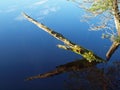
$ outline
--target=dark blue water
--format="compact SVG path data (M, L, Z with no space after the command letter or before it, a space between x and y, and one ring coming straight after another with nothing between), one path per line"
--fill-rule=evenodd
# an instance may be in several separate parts
M66 79L67 75L68 74L63 74L49 78L43 79L39 79L31 81L24 81L25 78L52 70L57 66L69 62L73 61L82 57L73 53L72 52L63 50L56 47L57 44L62 44L62 43L51 36L34 25L26 20L21 16L21 12L25 12L30 15L37 20L43 23L47 26L56 31L61 33L70 40L77 44L84 46L84 47L94 51L96 54L104 58L105 58L105 54L109 48L110 44L112 43L108 40L104 40L100 38L102 32L94 32L88 31L89 27L87 23L80 22L81 17L83 14L83 10L79 8L74 4L66 1L66 0L33 0L35 1L29 0L22 0L18 1L14 0L12 1L9 0L5 1L0 1L0 90L64 90L64 80ZM120 58L119 54L120 54L119 50L117 50L117 51L114 55L111 60L118 59Z

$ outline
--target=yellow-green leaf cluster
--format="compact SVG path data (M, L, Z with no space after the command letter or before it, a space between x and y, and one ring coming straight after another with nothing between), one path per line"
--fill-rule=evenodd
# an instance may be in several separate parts
M92 52L90 52L86 53L88 52L84 53L83 57L85 58L90 62L97 60L96 59Z
M91 12L103 12L107 10L111 10L112 8L112 4L113 0L96 0L91 6L91 7L87 9Z
M114 41L118 43L120 43L120 36L116 36L115 38L114 36Z

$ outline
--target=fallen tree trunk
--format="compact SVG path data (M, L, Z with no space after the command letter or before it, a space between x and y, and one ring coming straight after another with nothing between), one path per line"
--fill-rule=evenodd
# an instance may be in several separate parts
M75 53L79 54L83 57L89 62L95 61L98 62L105 62L105 60L95 54L91 51L83 47L71 42L71 41L67 39L61 34L54 31L43 24L38 22L34 19L27 15L28 14L23 13L23 16L28 20L33 23L40 28L50 34L50 35L63 42L65 45L58 45L58 47L66 50L70 50Z

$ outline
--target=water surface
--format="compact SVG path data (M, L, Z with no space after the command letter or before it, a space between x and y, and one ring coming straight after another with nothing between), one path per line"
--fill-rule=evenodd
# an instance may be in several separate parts
M81 58L81 56L73 53L72 52L63 50L56 47L57 44L62 44L62 43L51 36L34 25L26 20L21 16L21 12L25 12L29 15L30 15L38 21L43 23L50 28L60 33L61 33L70 40L77 44L84 46L84 47L94 51L96 54L104 58L105 58L105 54L109 48L110 44L112 43L108 40L104 40L100 38L101 36L101 32L94 32L88 31L89 27L87 23L80 22L80 18L81 19L84 12L84 11L76 6L76 4L69 2L65 0L31 0L22 0L18 1L14 0L6 0L8 1L2 0L4 1L0 1L0 72L1 70L0 79L0 90L64 90L65 88L64 81L68 75L66 74L67 73L56 76L50 78L33 80L34 81L24 81L25 78L33 75L37 75L37 74L46 72L50 70L53 70L56 66L70 62ZM118 49L117 51L114 55L111 60L119 59L120 57L119 55L120 53Z

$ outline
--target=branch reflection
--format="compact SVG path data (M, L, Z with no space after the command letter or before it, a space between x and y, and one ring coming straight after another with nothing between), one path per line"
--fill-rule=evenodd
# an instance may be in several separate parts
M64 84L66 89L69 90L120 90L120 77L119 79L120 75L120 61L113 62L110 66L110 63L100 63L103 65L99 66L98 67L98 63L94 62L91 62L91 63L84 59L80 59L82 60L76 60L72 62L67 63L62 65L57 66L56 69L45 73L30 77L29 77L25 80L32 80L40 78L46 78L61 74L67 72L68 72L68 77L65 81Z

